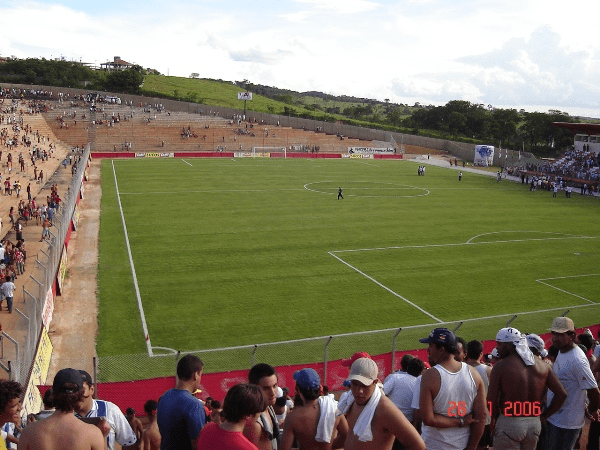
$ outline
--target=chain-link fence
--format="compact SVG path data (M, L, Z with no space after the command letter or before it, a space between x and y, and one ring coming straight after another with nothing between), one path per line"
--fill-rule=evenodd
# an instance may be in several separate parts
M23 281L22 289L23 295L23 304L16 304L14 310L15 320L10 332L3 331L0 340L0 367L7 373L9 378L26 385L30 374L41 334L43 323L49 319L53 308L53 296L52 289L57 273L67 262L61 259L67 256L64 251L66 238L71 226L71 222L83 181L83 174L89 158L90 151L89 146L82 153L74 154L78 159L74 173L63 196L60 208L54 215L46 248L42 248L36 255L28 254L29 278ZM47 183L55 183L55 179L51 177Z
M161 355L157 354L151 357L147 354L127 354L98 357L98 382L137 380L171 376L175 373L175 366L180 355L186 353L194 353L203 360L205 373L214 373L248 369L258 362L265 362L277 367L281 366L324 363L324 384L328 384L327 373L327 362L346 358L357 351L365 351L373 355L389 354L391 370L398 370L401 355L408 351L425 347L417 340L427 336L433 328L442 326L450 329L467 340L493 340L498 330L509 325L528 333L546 333L554 317L568 314L576 323L589 323L589 318L600 312L600 305L596 304L533 311L519 314L511 314L449 322L410 326L381 330L352 333L280 342L267 343L226 348L176 352Z

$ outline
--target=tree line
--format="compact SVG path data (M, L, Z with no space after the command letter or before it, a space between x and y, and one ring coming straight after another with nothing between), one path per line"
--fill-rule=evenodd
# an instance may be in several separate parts
M86 87L92 90L99 90L135 94L139 94L146 70L139 65L135 65L128 69L120 71L95 70L76 62L61 60L51 60L32 58L25 59L9 59L0 65L0 82L8 83L33 84L61 87L82 88Z

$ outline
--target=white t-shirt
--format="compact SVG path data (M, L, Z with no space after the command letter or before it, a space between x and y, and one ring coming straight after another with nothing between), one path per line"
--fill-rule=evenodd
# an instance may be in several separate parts
M554 364L553 369L559 380L567 392L567 398L560 409L554 414L548 418L548 422L559 428L570 429L578 429L583 427L585 420L585 406L587 398L587 389L591 389L598 386L591 371L587 357L576 344L570 351L564 353L560 351ZM547 404L549 405L554 395L551 391L548 391L547 400Z
M4 297L13 297L14 295L15 286L13 282L8 281L3 283L0 287L0 289Z
M399 408L409 421L413 421L413 409L411 405L413 397L414 386L417 378L405 372L399 371L389 375L385 380L383 385L386 396Z
M116 441L122 446L129 446L134 444L137 442L137 438L122 412L117 405L107 401L98 400L93 400L93 404L92 408L85 417L99 417L99 409L98 402L101 402L105 404L105 417L111 428L107 440L109 450L114 450ZM75 414L78 417L82 417L77 414Z

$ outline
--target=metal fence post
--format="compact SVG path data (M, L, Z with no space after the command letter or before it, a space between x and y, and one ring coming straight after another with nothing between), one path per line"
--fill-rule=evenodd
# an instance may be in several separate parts
M329 336L326 341L324 347L324 370L323 385L328 385L328 349L329 345L333 338L332 336Z
M250 366L253 367L255 363L255 355L258 348L258 345L255 344L253 348L253 350L251 354Z
M518 317L517 315L513 315L513 317L508 320L506 324L506 327L510 327L508 326Z
M392 340L392 351L391 372L392 374L395 370L395 361L396 355L395 357L396 345L397 337L402 330L402 328L398 328L398 329L395 333Z

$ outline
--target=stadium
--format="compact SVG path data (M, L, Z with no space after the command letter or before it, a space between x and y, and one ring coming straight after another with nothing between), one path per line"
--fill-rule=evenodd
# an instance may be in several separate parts
M175 363L181 354L193 352L204 361L203 396L224 397L223 388L241 380L255 362L266 362L279 368L280 384L291 386L294 369L313 366L333 390L340 390L344 377L338 362L357 351L369 351L385 375L397 369L402 355L408 351L426 357L419 339L438 326L448 327L461 337L486 341L486 352L493 350L496 331L509 323L521 331L545 335L554 317L568 315L579 329L590 328L597 336L599 239L596 223L598 203L597 195L552 196L551 190L533 190L516 175L496 181L497 166L504 165L533 177L536 158L507 150L494 157L494 168L473 168L473 146L457 143L264 114L243 114L239 110L121 95L121 103L97 103L92 110L83 90L40 87L4 115L22 119L52 156L40 163L47 177L38 183L29 166L19 177L32 181L40 199L56 184L64 200L47 241L38 242L40 227L24 227L29 257L25 274L18 277L14 314L3 322L3 367L6 376L29 386L25 412L40 410L40 390L61 367L84 368L97 378L102 397L139 410L148 397L172 387ZM425 176L418 176L418 166L426 166ZM2 106L15 105L7 95ZM14 242L14 230L5 238ZM18 145L12 152L27 151Z

